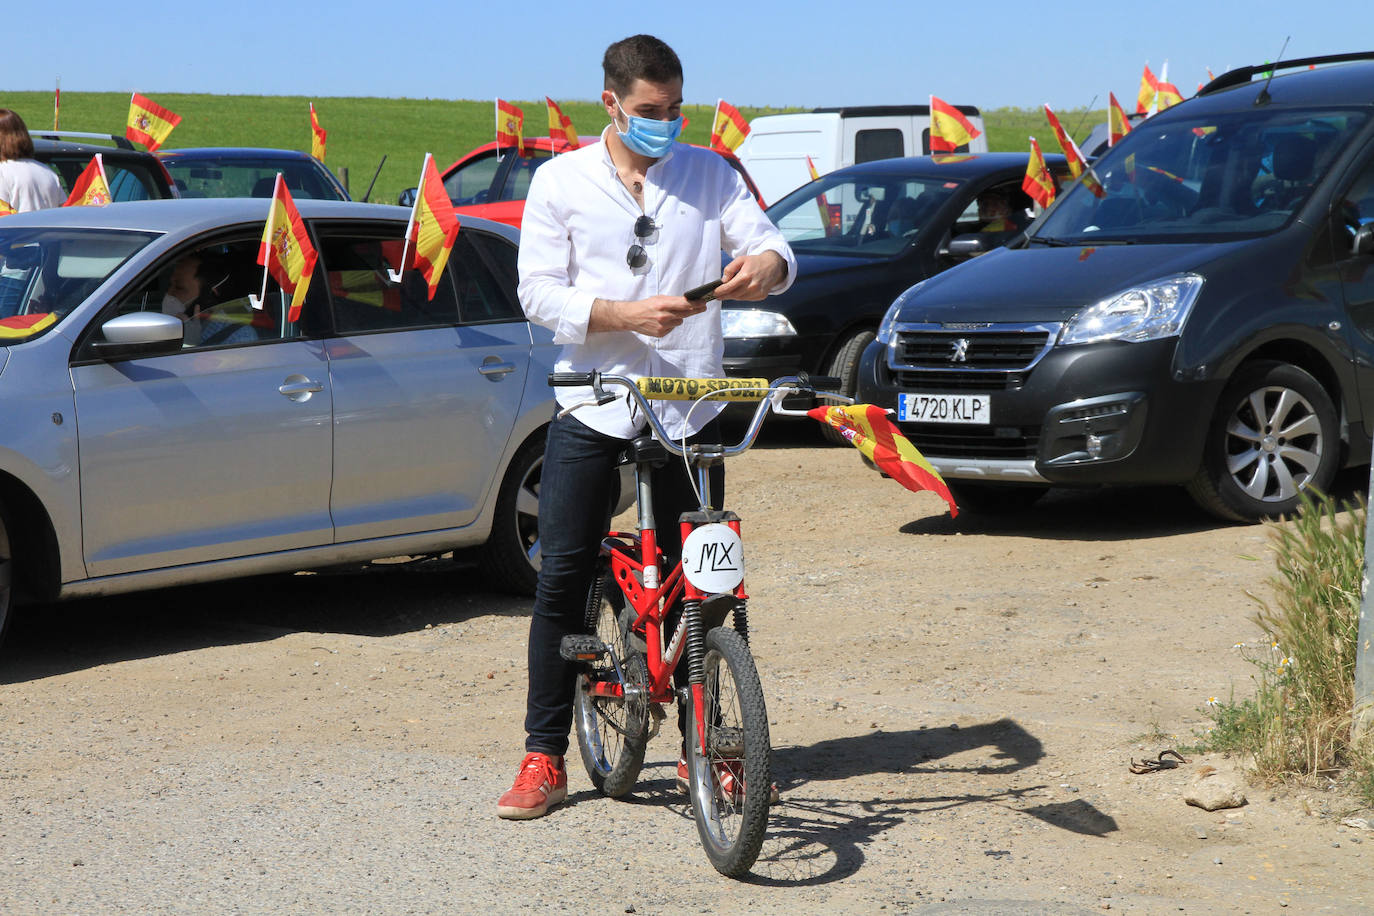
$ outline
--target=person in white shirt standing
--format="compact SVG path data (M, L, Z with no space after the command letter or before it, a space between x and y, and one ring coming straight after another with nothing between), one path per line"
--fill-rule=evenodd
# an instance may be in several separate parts
M603 103L610 122L601 141L557 157L534 173L523 216L519 260L519 299L529 319L552 330L563 349L555 369L561 372L601 371L624 376L724 377L719 303L687 300L682 293L718 278L717 300L756 301L785 290L796 276L796 261L786 241L762 212L737 172L717 153L675 142L681 129L682 69L676 53L658 38L638 34L613 44L605 51ZM584 631L585 603L600 540L608 525L615 459L646 422L619 400L554 419L549 428L540 491L541 568L530 628L525 757L512 788L498 800L497 815L517 819L538 817L566 797L565 756L572 717L575 668L559 656L562 636ZM683 466L672 462L654 474L655 514L667 521L698 505ZM716 419L722 405L704 404L687 416L686 403L668 402L658 412L670 434L700 441L719 441ZM676 523L659 526L659 542L671 565L680 549ZM559 388L560 407L586 400L590 388ZM723 494L723 467L713 468L713 492ZM722 250L732 258L722 272Z
M17 113L0 107L0 200L18 213L59 206L65 202L66 197L56 176L48 166L34 159L34 145L25 123Z

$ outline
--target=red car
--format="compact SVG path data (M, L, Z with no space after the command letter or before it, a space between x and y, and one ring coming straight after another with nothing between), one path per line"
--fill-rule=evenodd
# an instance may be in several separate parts
M566 143L545 137L526 138L523 154L515 155L509 146L500 150L494 141L479 146L455 162L443 172L442 177L447 193L459 211L520 228L525 201L533 172L556 152L566 152ZM756 186L739 160L733 154L721 152L723 156L740 174L762 208L764 203ZM413 206L415 189L408 189L400 195L398 202L405 207ZM599 142L599 135L580 137L582 145Z

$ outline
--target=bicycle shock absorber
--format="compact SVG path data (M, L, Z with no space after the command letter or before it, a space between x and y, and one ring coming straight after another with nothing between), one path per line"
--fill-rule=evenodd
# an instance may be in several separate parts
M747 646L749 642L747 601L740 600L735 603L733 611L733 617L734 627Z
M687 655L689 684L700 685L705 682L704 661L705 653L703 628L701 618L701 599L687 599L682 602L682 609L686 626L686 643L685 650Z
M599 619L604 585L604 578L601 568L598 566L588 593L587 604L585 610L585 625L588 632L595 633Z

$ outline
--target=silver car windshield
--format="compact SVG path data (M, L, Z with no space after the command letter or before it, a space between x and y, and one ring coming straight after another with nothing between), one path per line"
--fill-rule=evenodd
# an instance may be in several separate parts
M867 175L849 173L843 176L826 176L793 192L765 211L797 252L875 257L890 257L907 246L961 183L956 180L875 173Z
M1366 123L1366 111L1294 109L1229 113L1198 119L1173 118L1163 122L1143 121L1093 167L1091 175L1069 191L1030 238L1049 244L1156 243L1216 241L1267 234L1284 226L1304 203L1336 157Z
M112 230L34 228L7 229L0 222L0 345L15 345L42 336L85 299L134 254L155 238L155 234Z

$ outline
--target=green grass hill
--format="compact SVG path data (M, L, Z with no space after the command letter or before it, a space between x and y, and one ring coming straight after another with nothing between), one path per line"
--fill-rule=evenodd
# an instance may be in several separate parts
M494 102L438 99L263 96L157 93L151 99L183 118L164 148L211 146L259 146L310 151L309 103L313 101L322 126L328 133L326 164L341 176L346 169L350 193L361 198L384 155L386 159L371 195L373 201L393 203L400 191L416 184L425 151L433 153L441 170L468 150L494 138ZM130 96L123 93L68 92L63 92L59 123L62 129L123 134ZM983 111L989 146L993 151L1026 151L1028 135L1036 135L1048 153L1053 149L1052 137L1038 109L998 108ZM52 93L43 92L0 92L0 106L16 110L34 131L53 127ZM598 102L557 100L581 134L598 134L606 120ZM683 111L690 121L684 135L688 142L705 144L709 139L713 105L685 105ZM1106 119L1105 111L1066 110L1057 113L1076 139L1082 139L1095 123ZM543 135L547 129L546 107L542 100L511 100L524 111L526 136ZM741 108L746 118L801 109Z

